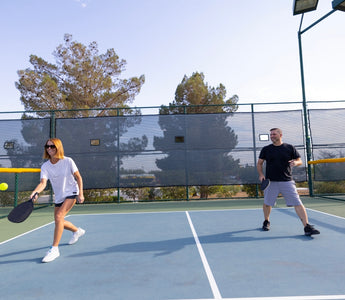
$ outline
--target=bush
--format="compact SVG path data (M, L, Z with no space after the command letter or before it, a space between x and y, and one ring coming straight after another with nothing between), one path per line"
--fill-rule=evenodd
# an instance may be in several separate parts
M345 181L334 181L330 182L315 182L314 185L314 192L318 194L328 194L345 193Z
M116 189L90 189L88 190L84 190L85 203L86 202L100 202L104 203L104 202L108 203L113 202L118 202L117 191L114 190ZM120 197L120 201L123 200Z
M261 197L263 196L263 192L258 188L256 184L251 184L249 185L243 185L243 186L242 190L247 193L248 197L256 197L260 196Z

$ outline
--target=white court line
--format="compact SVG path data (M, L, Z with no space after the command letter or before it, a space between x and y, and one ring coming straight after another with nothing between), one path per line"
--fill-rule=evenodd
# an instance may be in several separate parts
M261 297L241 298L222 298L222 300L343 300L345 299L345 295L322 295L318 296L297 296L277 297ZM198 298L200 299L176 299L179 300L212 300L214 299L210 299L202 298L204 299Z
M186 210L186 215L197 246L203 265L209 281L214 297L214 299L222 299L222 297L220 293L217 285L211 270L204 252L192 222L189 214Z
M328 213L313 209L307 208L305 209L318 213L323 214L329 216L330 216L341 219L345 219L344 217L339 216L332 214Z
M0 245L4 244L11 241L23 236L35 231L45 227L53 223L54 223L54 221L49 223L48 223L39 227L38 227L26 232L12 238L4 241L2 242L0 242Z

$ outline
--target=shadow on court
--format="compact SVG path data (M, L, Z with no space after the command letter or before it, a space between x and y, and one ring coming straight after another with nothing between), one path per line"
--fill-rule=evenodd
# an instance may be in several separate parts
M5 264L18 263L28 261L34 262L36 260L34 259L30 259L26 260L25 257L28 253L48 249L45 247L38 247L40 248L35 248L22 250L4 254L0 254L0 265ZM19 256L24 257L23 259L13 260L11 260L11 257L16 257L14 256ZM41 263L41 260L38 260L36 261Z
M345 227L342 225L338 226L330 223L328 222L322 221L321 217L319 215L319 218L310 218L309 216L309 223L312 224L313 224L319 227L323 227L339 233L344 234L345 234ZM290 210L281 210L281 212L290 216L294 216L295 214L295 212Z
M168 255L174 252L179 251L188 246L195 245L195 239L191 237L189 238L183 238L167 240L138 242L115 245L99 251L91 252L82 252L75 255L76 256L97 256L103 254L109 254L115 252L122 252L126 253L130 252L134 253L147 252L156 252L155 256ZM267 237L256 237L248 236L244 237L240 235L243 233L258 232L262 232L261 228L257 228L255 229L243 230L203 236L198 237L201 244L231 243L251 242L276 240L291 239L295 239L303 241L310 241L314 238L302 235L279 236Z
M0 254L0 265L7 264L12 264L26 262L35 262L41 264L42 264L42 257L28 259L24 259L30 253L38 253L36 252L40 251L43 253L47 251L48 249L46 246L42 247L27 249L4 254ZM11 257L17 257L15 256L24 257L23 259L21 259L11 260ZM59 247L60 249L68 244L61 244Z

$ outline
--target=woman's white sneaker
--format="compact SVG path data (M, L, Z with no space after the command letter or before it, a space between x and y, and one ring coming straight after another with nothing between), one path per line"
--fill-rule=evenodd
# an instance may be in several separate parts
M68 244L71 245L77 242L79 238L85 234L85 230L81 228L77 228L79 229L77 231L73 233L72 237L69 242Z
M59 250L58 247L51 247L48 251L45 256L42 260L43 263L47 263L52 261L56 259L56 258L60 256Z

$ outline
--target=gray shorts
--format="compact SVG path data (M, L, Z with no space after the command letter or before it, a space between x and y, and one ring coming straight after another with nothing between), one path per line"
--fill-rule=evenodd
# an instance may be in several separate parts
M295 183L294 181L271 181L269 186L265 189L264 194L264 202L265 204L270 206L274 206L275 203L279 194L280 192L284 198L285 201L287 206L297 206L302 205L302 203L298 194Z

